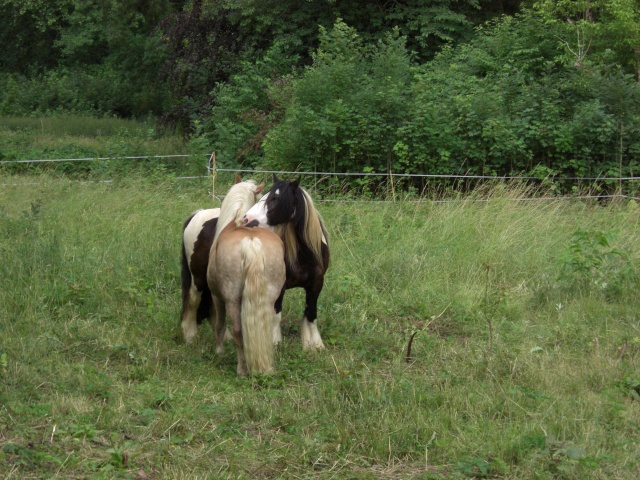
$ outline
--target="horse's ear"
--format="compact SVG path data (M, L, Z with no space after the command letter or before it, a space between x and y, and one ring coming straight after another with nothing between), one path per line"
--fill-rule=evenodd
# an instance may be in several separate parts
M256 187L255 194L257 195L264 189L265 185L263 182Z
M300 181L301 181L301 177L291 182L291 185L294 189L299 187Z
M235 181L236 185L237 183L241 183L242 181L242 179L240 175L236 173L235 176Z
M280 182L280 181L275 173L273 173L273 182L274 184Z

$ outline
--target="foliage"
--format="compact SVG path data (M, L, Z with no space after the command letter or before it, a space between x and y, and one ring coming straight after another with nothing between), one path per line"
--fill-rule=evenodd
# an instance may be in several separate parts
M292 60L285 52L285 48L277 43L267 51L262 59L254 63L244 62L237 73L233 74L228 83L219 85L213 93L216 99L216 104L211 110L209 115L196 123L197 130L191 143L204 141L210 150L216 151L221 166L229 167L255 163L262 155L262 144L266 134L282 118L281 105L288 95L290 77L286 75L290 69Z
M586 288L593 287L611 293L618 293L622 291L635 290L640 286L640 271L627 251L611 246L617 236L615 231L606 232L578 230L573 235L570 242L566 247L562 262L561 280L578 283L579 287Z
M245 107L231 118L232 141L222 147L229 160L247 155L253 159L254 143L264 137L262 119L278 115L270 109L255 112L254 97L265 98L272 82L279 76L294 73L298 68L308 65L321 40L323 29L330 29L339 17L361 35L365 43L374 45L395 28L410 39L410 52L421 60L432 57L442 44L460 41L472 32L472 18L481 5L477 0L452 1L446 0L395 2L390 3L353 0L346 2L321 1L307 2L291 1L271 2L263 0L228 0L223 2L199 0L193 3L191 9L174 15L164 26L166 43L171 52L169 67L174 106L164 120L186 122L197 120L202 124L208 121L206 108L213 108L213 117L229 109L228 102ZM229 98L230 91L252 87L252 98L243 103ZM214 132L220 121L213 120L202 133L208 136L221 137L227 133L227 126L221 126L222 134ZM280 58L276 72L263 71L263 64L273 57L275 51ZM238 85L247 74L258 80L251 85ZM485 6L486 15L490 15L497 7ZM243 137L244 143L237 144L235 133ZM254 77L260 70L262 77Z
M564 176L588 176L605 175L620 169L617 128L622 116L611 97L623 93L632 105L640 100L640 90L632 79L623 77L614 72L582 71L564 66L556 61L560 52L537 18L529 14L515 18L506 18L487 28L477 40L454 50L444 51L433 64L424 69L415 86L416 96L414 117L421 121L405 126L403 143L407 152L401 160L410 168L422 168L430 173L465 172L484 174L508 174L512 172L528 172L540 164ZM626 152L636 150L639 138L634 126L626 139ZM628 159L622 173L634 171L636 165Z
M30 77L14 74L0 75L0 115L34 115L77 114L99 116L119 114L123 118L134 116L138 118L160 114L167 105L166 90L163 86L137 83L130 80L128 74L124 75L103 65L79 69L66 67L48 71L36 77Z
M186 133L191 131L193 120L202 116L205 109L212 104L211 92L217 84L226 82L233 68L233 64L238 54L238 29L229 19L229 12L216 1L215 8L207 14L203 13L203 0L194 0L190 9L174 13L166 17L160 24L160 28L163 33L163 41L169 54L160 73L168 84L171 97L171 104L163 113L160 123L176 127Z
M217 151L224 166L264 166L272 169L494 175L524 174L552 183L559 190L568 191L568 184L552 177L613 177L638 175L640 147L640 39L638 3L632 0L547 1L489 0L320 1L211 0L139 2L112 0L0 0L0 65L0 115L45 115L77 113L84 115L159 118L161 124L191 139L190 147L201 152ZM382 186L376 181L364 180L371 192ZM401 188L424 188L424 183L406 182ZM602 188L612 191L618 186L605 183Z
M411 71L409 55L405 47L405 39L395 32L371 47L363 44L358 34L344 23L338 22L331 31L322 30L321 43L313 63L300 78L292 80L289 91L284 97L284 119L267 134L265 141L265 167L309 171L361 171L367 168L383 172L391 168L390 160L398 126L402 124L409 99L407 94Z
M640 102L640 85L620 70L577 69L562 62L563 51L537 15L531 13L503 18L482 27L473 42L444 50L432 62L416 67L406 46L406 39L396 31L374 45L365 43L357 31L340 21L330 30L321 29L320 46L313 58L313 64L294 76L280 76L287 66L286 55L279 49L257 65L245 64L245 74L234 77L231 87L220 88L216 94L219 104L213 111L212 121L203 123L203 133L230 164L257 165L272 169L314 171L365 171L444 174L461 173L500 175L523 173L535 176L620 176L632 175L638 167L636 152L640 150L640 118L637 113ZM260 160L263 146L265 158Z
M597 0L579 1L563 0L559 1L542 0L534 2L534 7L541 15L547 24L553 26L557 31L556 37L562 44L565 51L564 60L577 67L614 62L626 69L640 81L640 51L637 46L640 39L640 7L635 0Z
M106 114L116 114L124 117L158 115L167 108L167 86L159 80L158 73L165 57L155 25L170 11L171 3L167 0L156 2L143 2L59 0L55 2L4 0L0 3L4 39L0 60L5 68L0 83L4 87L0 96L0 114L29 114L33 112L74 112Z

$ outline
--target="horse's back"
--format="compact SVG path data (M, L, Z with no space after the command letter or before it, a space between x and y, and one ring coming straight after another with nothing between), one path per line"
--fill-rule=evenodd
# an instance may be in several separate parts
M284 246L279 236L268 229L239 227L228 227L221 232L217 240L209 266L209 278L216 291L224 297L241 297L242 291L245 274L244 266L249 259L248 255L260 255L265 277L270 284L276 285L278 290L284 285L286 271L284 261Z
M220 212L219 208L199 210L192 214L185 223L183 231L183 242L185 249L185 253L188 259L193 254L195 245L197 241L208 241L210 248L215 232L215 228Z

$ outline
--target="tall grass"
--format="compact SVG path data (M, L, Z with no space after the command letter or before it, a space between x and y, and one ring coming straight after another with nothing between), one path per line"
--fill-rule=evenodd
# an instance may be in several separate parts
M640 210L634 202L607 205L553 201L517 202L528 193L519 187L499 185L471 197L450 202L318 203L331 235L332 262L319 303L319 325L328 351L315 354L301 350L298 327L304 303L302 292L288 291L285 297L284 343L278 348L275 376L236 379L234 345L218 359L209 325L202 325L196 343L187 347L178 340L180 228L183 220L193 209L213 206L207 185L131 178L110 184L82 184L41 176L41 186L5 186L0 192L0 377L3 387L0 396L0 473L15 478L395 478L517 478L628 479L639 475L640 312L637 273L640 250ZM609 245L576 243L575 231L608 233ZM592 282L594 272L605 272L609 282Z
M147 120L139 120L123 119L115 117L106 117L102 118L89 116L67 115L27 117L4 116L0 117L0 125L3 130L16 131L30 131L41 135L60 136L69 135L91 137L114 136L124 132L130 132L144 135L150 129L155 129L155 121L151 118Z
M49 117L0 117L0 172L11 173L44 173L56 175L100 177L129 174L136 171L150 173L159 172L164 174L178 172L182 175L197 175L203 172L207 156L195 155L190 158L169 158L169 156L201 152L190 148L180 136L158 130L153 119L137 120L85 117L74 115ZM137 156L154 157L168 156L166 158L128 159L119 158L114 160L57 162L53 163L12 163L13 161L63 159L90 159Z

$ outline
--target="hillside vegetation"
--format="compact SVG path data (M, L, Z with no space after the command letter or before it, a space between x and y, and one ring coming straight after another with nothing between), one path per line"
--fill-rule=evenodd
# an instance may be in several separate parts
M635 0L590 0L586 1L504 0L307 1L209 0L141 2L60 0L0 1L0 65L0 115L39 117L64 114L158 119L160 127L187 137L199 153L218 152L221 166L296 170L507 175L516 173L534 176L609 177L638 175L640 144L640 27L640 5Z

